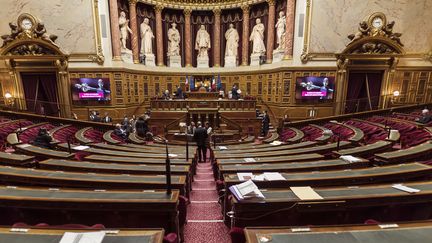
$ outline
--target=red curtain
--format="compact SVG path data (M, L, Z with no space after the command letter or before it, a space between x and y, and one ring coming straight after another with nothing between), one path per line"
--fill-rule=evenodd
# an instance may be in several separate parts
M214 21L214 17L213 12L209 11L193 11L191 17L191 21L192 27L191 25L192 39L192 64L195 68L197 65L197 58L198 52L195 48L196 35L201 25L204 25L206 29L210 36L211 44L211 48L208 53L209 59L209 67L213 67L213 53L212 51L214 47L213 29Z
M167 61L168 39L167 33L170 28L172 23L176 23L177 24L176 28L177 28L179 32L181 37L180 44L180 53L182 60L182 65L184 68L185 64L185 33L184 29L185 29L183 12L181 10L165 9L164 9L162 13L163 28L163 39L164 57L164 61L165 65L168 65Z
M383 74L382 72L354 72L349 74L347 95L346 98L346 102L345 113L350 113L359 111L365 111L370 110L367 92L366 77L367 76L371 101L372 109L378 108L381 89L382 78Z
M59 107L57 97L57 79L55 73L44 73L40 74L30 73L22 73L21 78L23 85L24 93L26 100L27 110L30 111L47 115L57 116L59 112ZM42 106L43 108L43 113L42 110Z
M239 34L239 42L238 49L237 62L238 66L241 62L242 50L242 24L243 20L242 11L241 9L228 9L230 10L226 10L222 11L221 18L221 52L220 54L222 63L221 62L221 66L225 64L224 59L225 61L225 51L226 45L225 32L229 29L229 25L232 24Z

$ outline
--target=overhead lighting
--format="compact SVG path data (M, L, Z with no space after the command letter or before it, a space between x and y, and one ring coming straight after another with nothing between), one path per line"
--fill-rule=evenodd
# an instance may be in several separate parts
M396 90L396 91L393 92L393 96L396 97L398 97L400 94L400 92Z
M7 93L6 92L4 96L7 100L8 99L12 98L12 95L8 92Z

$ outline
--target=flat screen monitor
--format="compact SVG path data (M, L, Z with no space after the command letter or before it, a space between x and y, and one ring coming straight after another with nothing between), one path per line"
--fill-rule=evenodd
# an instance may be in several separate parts
M314 101L318 101L333 100L335 87L334 83L335 77L326 77L308 76L306 77L298 77L296 81L296 100Z
M73 101L110 101L111 97L110 82L108 78L71 78L71 83L72 97Z

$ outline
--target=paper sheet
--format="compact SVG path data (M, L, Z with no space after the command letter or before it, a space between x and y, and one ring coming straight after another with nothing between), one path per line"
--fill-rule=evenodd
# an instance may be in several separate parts
M285 181L286 179L278 172L264 172L263 174L265 179L268 181L279 181L281 180Z
M247 162L255 162L257 161L253 158L244 158L244 161Z
M405 186L401 184L395 184L391 186L394 188L402 191L404 191L410 193L416 193L421 191L418 189L413 188L406 186Z
M306 187L290 187L291 191L301 200L322 200L323 198L310 187L308 186Z
M254 178L254 175L251 173L237 173L237 175L240 181L244 181L249 180Z
M176 154L168 154L169 157L178 157L178 155Z
M263 199L265 198L261 191L258 188L253 182L252 180L248 180L248 181L230 187L230 190L233 194L238 200L249 199Z
M225 146L218 146L219 150L226 150L229 149Z
M362 159L349 155L343 155L339 157L341 159L348 162L352 163L356 162L360 162L361 160Z
M274 141L271 143L269 144L277 146L282 144L282 142L280 141L274 140L276 141Z
M101 243L105 236L105 232L87 232L81 233L65 232L62 238L59 243Z
M76 146L72 148L75 150L79 150L80 151L85 150L90 148L91 147L87 146L79 145L81 146Z

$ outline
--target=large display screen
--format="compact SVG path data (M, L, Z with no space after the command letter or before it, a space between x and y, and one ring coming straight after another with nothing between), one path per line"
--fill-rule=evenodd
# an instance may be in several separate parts
M104 101L108 101L111 99L110 82L108 78L75 78L71 80L72 99L75 101L87 100Z
M332 100L334 95L334 77L323 77L309 76L307 77L298 77L296 81L296 99L299 100Z

